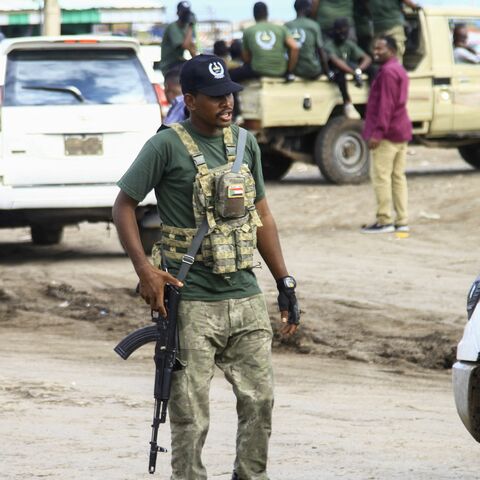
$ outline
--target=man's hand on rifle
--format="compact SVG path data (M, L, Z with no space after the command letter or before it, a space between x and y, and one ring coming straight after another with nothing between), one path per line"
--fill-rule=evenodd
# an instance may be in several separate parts
M278 299L278 303L281 315L281 320L283 325L280 331L281 335L287 337L292 335L297 331L300 319L300 312L295 293L296 282L294 278L290 276L277 279L277 288L279 292Z
M167 314L164 303L164 291L166 283L178 287L183 287L183 283L179 281L169 273L162 270L160 270L149 264L139 274L140 281L139 286L139 293L146 303L150 305L151 309L158 311L160 315L165 317Z

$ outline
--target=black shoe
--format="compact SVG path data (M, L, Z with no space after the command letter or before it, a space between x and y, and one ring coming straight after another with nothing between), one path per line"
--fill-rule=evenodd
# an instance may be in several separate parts
M237 474L235 473L237 472L233 472L232 477L232 479L230 480L240 480Z
M393 224L384 224L374 223L374 224L366 226L364 226L361 230L362 233L372 234L379 233L391 233L395 231L395 228Z

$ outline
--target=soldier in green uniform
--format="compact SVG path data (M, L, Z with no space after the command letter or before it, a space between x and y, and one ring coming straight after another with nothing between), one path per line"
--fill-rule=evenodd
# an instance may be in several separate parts
M374 33L375 37L390 36L395 39L397 46L397 58L402 62L405 46L406 38L404 28L404 17L402 9L403 4L413 9L418 9L419 5L411 0L368 0L369 8L372 16Z
M335 80L340 90L344 104L344 112L347 117L351 119L359 119L360 115L353 105L348 91L345 76L347 74L353 75L355 86L360 87L363 85L362 74L370 66L372 61L371 57L358 47L356 43L348 39L350 26L346 17L335 20L333 27L332 39L326 42L325 48L329 55L331 66L335 73Z
M357 43L360 48L371 56L373 37L373 27L371 15L368 5L368 0L354 0L353 11L354 22L356 38L357 38Z
M334 22L338 18L347 18L350 25L353 25L353 0L313 0L312 14L312 18L317 20L322 30L323 35L330 36Z
M323 73L328 76L330 72L328 65L328 59L323 46L323 42L321 30L318 23L309 18L312 6L311 0L295 0L294 7L297 13L297 18L285 24L290 33L299 46L299 57L294 72L296 76L307 79L316 79Z
M173 373L169 411L172 440L172 480L205 480L208 475L200 457L209 426L209 389L215 366L219 367L232 386L237 399L238 426L233 480L267 480L267 458L273 402L273 387L271 357L272 330L264 299L252 269L254 265L253 254L256 246L277 283L282 335L292 335L298 327L299 311L295 293L295 280L289 275L283 258L276 226L265 196L259 147L253 136L232 123L233 93L241 90L241 86L231 81L224 61L212 55L199 55L183 65L180 80L190 119L176 124L152 137L145 145L132 165L118 183L120 190L113 209L113 216L122 244L128 253L140 281L140 293L150 307L164 315L163 292L166 282L180 287L181 297L178 316L179 338L179 361L184 368ZM139 236L135 214L135 207L153 188L156 194L163 233L160 241L169 273L153 266L144 254ZM182 263L191 263L193 259L185 255L199 224L208 223L208 232L183 284L175 278ZM234 175L232 169L240 134L246 134L246 144L241 169Z
M288 82L294 79L293 73L298 57L298 49L297 42L293 39L285 26L277 25L268 21L268 9L266 3L258 2L254 4L253 12L256 23L244 31L243 38L243 51L244 65L230 71L232 80L237 82L253 78L258 78L262 76L277 77L284 77Z
M160 69L164 75L171 69L178 64L185 62L184 51L188 50L192 56L196 56L196 47L193 38L194 15L191 10L190 3L186 1L178 2L177 9L178 20L168 25L165 29L162 40L161 51Z

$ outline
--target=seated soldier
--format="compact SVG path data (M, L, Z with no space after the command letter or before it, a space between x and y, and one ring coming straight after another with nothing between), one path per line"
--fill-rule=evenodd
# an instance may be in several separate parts
M468 30L466 24L457 24L454 29L453 36L454 51L454 55L455 63L478 64L480 63L480 57L477 53L468 43Z
M230 56L231 58L232 68L235 68L240 66L243 64L242 49L243 51L242 42L240 39L234 39L231 43L229 49Z
M298 56L298 45L285 27L268 22L268 12L267 5L261 1L254 4L253 12L256 23L244 31L243 38L243 51L244 65L230 71L231 79L236 82L263 76L276 77L285 77L286 81L294 80L293 72Z
M294 7L297 13L297 18L285 24L292 36L299 46L299 54L298 61L294 70L294 74L299 77L306 79L317 79L323 72L328 76L330 72L328 65L328 58L324 49L321 31L318 23L307 17L311 14L312 4L311 0L295 0Z
M334 21L332 34L333 38L326 43L325 49L329 55L330 65L335 74L334 78L340 90L344 104L344 112L347 117L351 119L359 119L360 115L353 105L347 87L345 75L349 74L353 75L355 86L361 87L363 83L362 77L362 73L370 67L372 60L370 56L360 49L357 44L348 39L350 26L347 18L341 18Z

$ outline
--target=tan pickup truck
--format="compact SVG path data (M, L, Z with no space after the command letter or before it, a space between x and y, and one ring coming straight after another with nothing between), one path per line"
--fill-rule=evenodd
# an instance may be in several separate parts
M323 77L315 82L298 79L287 85L281 79L265 78L247 83L240 97L245 127L255 133L262 150L265 179L279 179L287 172L293 161L316 163L327 180L334 183L359 183L368 176L369 153L361 135L362 121L350 120L343 116L342 101L337 88ZM464 159L475 168L480 168L480 64L455 63L452 40L453 27L458 24L466 24L472 46L480 49L480 8L452 8L425 8L416 12L406 13L406 25L407 41L404 65L409 72L410 86L408 109L414 130L414 141L428 146L457 148ZM368 85L358 89L350 81L349 90L356 108L363 114L368 95Z

